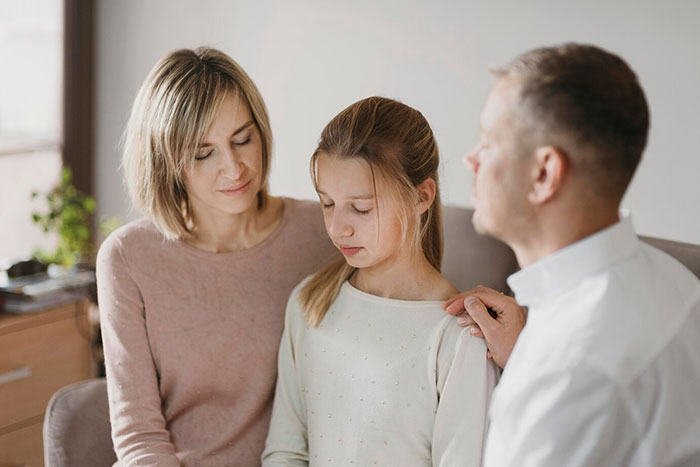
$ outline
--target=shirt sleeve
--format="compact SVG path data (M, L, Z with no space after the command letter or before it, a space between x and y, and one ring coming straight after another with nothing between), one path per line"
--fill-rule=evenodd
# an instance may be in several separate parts
M480 466L487 427L487 416L490 397L497 380L497 370L494 364L487 359L485 342L470 335L467 329L460 328L455 325L448 329L439 350L437 365L438 405L434 423L432 445L432 460L434 466Z
M595 465L629 465L635 442L640 436L639 424L635 420L624 392L611 378L600 371L582 363L557 370L546 371L529 381L518 381L518 390L492 412L493 422L487 443L484 465L488 467L579 467Z
M302 315L302 311L296 296L301 284L291 295L287 305L285 320L285 327L281 340L278 357L278 375L271 422L262 459L262 467L303 466L309 466L309 454L305 403L302 392L302 384L297 363L297 357L303 341L303 334L306 324Z
M131 272L123 250L120 238L114 234L107 238L100 249L97 260L97 271L98 297L105 362L112 434L115 452L122 466L145 466L178 467L180 463L175 453L161 408L158 378L147 335L143 299Z

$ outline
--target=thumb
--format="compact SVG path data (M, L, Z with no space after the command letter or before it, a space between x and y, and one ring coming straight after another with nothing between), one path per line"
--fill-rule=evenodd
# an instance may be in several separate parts
M474 297L469 297L464 300L464 305L467 312L479 327L488 340L488 336L494 332L498 322L492 318L484 304L478 299Z

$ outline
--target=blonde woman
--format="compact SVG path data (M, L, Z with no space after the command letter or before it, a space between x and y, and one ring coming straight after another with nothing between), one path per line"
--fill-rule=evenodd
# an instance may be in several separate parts
M263 458L264 467L335 465L423 467L432 466L480 466L488 403L496 378L495 366L487 361L485 345L442 311L442 303L457 291L441 274L442 232L438 183L438 150L431 129L419 111L393 100L373 96L350 105L326 126L311 161L313 177L323 211L327 233L344 257L305 281L291 294L279 356L279 377L270 430Z
M324 232L321 212L315 203L272 197L267 193L272 140L266 106L252 81L231 58L212 48L170 52L155 65L138 93L126 131L123 166L132 202L145 217L121 228L105 239L98 256L98 288L114 448L121 465L196 466L258 466L270 417L276 374L276 358L286 300L295 283L333 258L333 249Z

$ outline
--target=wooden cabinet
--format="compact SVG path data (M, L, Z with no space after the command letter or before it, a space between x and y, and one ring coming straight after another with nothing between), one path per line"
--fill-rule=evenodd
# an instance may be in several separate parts
M92 377L95 371L91 353L92 332L87 313L87 302L81 301L36 313L17 315L0 313L0 466L9 465L43 466L42 424L45 410L52 394L61 388L74 382Z

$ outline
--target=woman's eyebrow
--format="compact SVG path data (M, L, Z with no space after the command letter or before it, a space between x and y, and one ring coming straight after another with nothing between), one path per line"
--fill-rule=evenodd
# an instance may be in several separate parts
M231 137L235 136L249 127L255 123L252 119L242 125L231 134ZM213 144L205 141L200 144L199 148L204 148L209 146L213 146Z

